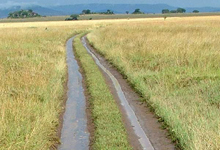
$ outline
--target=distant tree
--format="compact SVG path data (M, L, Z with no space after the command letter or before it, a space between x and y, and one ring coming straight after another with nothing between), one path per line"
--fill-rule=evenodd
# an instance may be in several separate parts
M169 9L163 9L162 12L163 13L161 14L170 13Z
M32 13L34 11L31 9L29 9L28 12Z
M82 14L91 14L91 10L87 9L88 10L84 10L83 9Z
M126 11L126 14L129 14L129 11Z
M106 14L114 14L114 12L108 9L106 12Z
M70 16L72 19L73 20L78 20L79 15L77 14L73 14Z
M194 10L193 13L199 13L199 11L198 10Z
M28 17L29 14L28 11L25 11L21 13L21 16L24 18Z
M177 13L177 10L171 10L170 13Z
M13 13L9 13L8 16L8 18L13 18Z
M177 8L177 13L185 13L187 11L183 8Z
M73 20L73 18L69 17L70 18L66 18L65 21Z
M142 14L144 13L139 10L141 9L135 9L135 11L131 14Z
M75 14L72 14L70 17L65 19L66 21L71 20L78 20L79 15Z
M83 9L82 14L86 14L86 10L84 10Z
M86 13L89 14L91 14L91 10L87 9Z
M111 14L111 15L115 13L109 9L105 12L92 12L92 14Z

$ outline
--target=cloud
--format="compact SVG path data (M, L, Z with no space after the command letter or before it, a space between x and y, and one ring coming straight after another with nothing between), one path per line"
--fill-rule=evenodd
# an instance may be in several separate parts
M36 2L20 2L10 1L5 2L7 3L1 4L0 5L0 9L7 9L15 6L19 6L26 7L34 5L38 5L38 3Z

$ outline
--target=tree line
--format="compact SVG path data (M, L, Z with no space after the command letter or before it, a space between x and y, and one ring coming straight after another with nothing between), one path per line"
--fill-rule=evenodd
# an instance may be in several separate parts
M83 15L86 14L114 14L114 12L108 9L106 12L92 12L91 10L87 9L88 10L83 10L81 14ZM143 12L139 9L138 8L134 10L135 11L131 13L133 14L144 14L144 12ZM129 11L124 12L127 14L129 14Z
M163 9L162 12L162 14L169 13L185 13L186 11L186 9L182 8L178 8L175 10ZM91 10L87 9L88 10L83 10L81 14L114 14L114 12L110 10L108 10L105 12L92 12ZM134 10L135 11L130 14L143 14L145 13L138 8ZM193 13L199 13L199 12L198 10L194 10ZM129 11L124 12L127 14L129 14Z
M106 12L93 12L89 9L85 9L87 10L83 10L81 14L83 15L86 14L114 14L114 12L108 9Z
M80 15L95 14L108 14L113 15L114 13L114 12L108 9L106 12L93 12L89 9L85 9L84 11L83 9ZM71 14L73 15L69 15L71 16L65 19L66 21L71 20L78 20L79 14ZM131 14L144 14L144 12L143 12L139 9L135 9L133 13ZM129 11L126 11L126 14L129 14ZM92 19L91 17L90 20Z
M93 12L89 9L85 9L87 10L82 10L81 15L92 14L106 14L113 15L114 13L114 12L108 9L106 12ZM66 21L71 20L78 20L79 15L77 14L72 14L70 17L65 19ZM89 19L92 20L92 18Z
M175 10L163 9L162 12L162 14L173 13L184 13L187 11L183 8L178 8ZM199 11L198 10L194 10L193 13L199 13Z
M93 14L114 14L114 12L108 9L106 12L93 12L89 9L85 9L84 11L83 9L80 15ZM185 13L186 11L186 9L182 8L178 8L175 10L163 9L162 12L162 14L173 13ZM67 20L78 20L79 15L77 14L73 14L68 18L65 19ZM134 10L135 11L130 14L146 14L138 8ZM193 13L199 13L199 11L198 10L194 10ZM124 12L127 14L129 14L129 11ZM89 19L92 20L92 18Z

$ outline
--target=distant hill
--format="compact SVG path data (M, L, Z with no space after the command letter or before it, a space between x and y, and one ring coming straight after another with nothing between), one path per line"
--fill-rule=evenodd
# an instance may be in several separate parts
M12 18L27 18L40 17L40 15L39 14L34 12L30 9L28 10L22 10L9 13L9 16L7 17Z
M65 13L62 11L60 11L49 8L36 5L34 6L29 6L28 9L31 9L43 16L54 16L67 15L67 13Z
M171 6L166 4L80 4L76 5L65 5L57 6L45 7L36 5L28 6L14 6L10 8L4 9L6 8L2 9L0 7L0 18L6 18L10 12L17 11L23 9L31 9L39 14L43 16L52 16L69 15L74 13L78 14L82 12L82 10L86 9L90 9L93 12L101 12L105 11L109 9L119 14L123 14L127 11L129 11L129 13L132 13L135 9L139 8L142 12L147 13L161 13L161 10L164 9L174 10L178 8L178 7ZM203 7L199 8L195 7L196 8L185 8L187 13L188 12L192 12L194 10L198 10L201 12L219 12L220 8L208 7Z
M186 8L187 12L192 12L194 10L199 10L201 12L220 12L220 8L208 7L197 7L193 8Z
M68 5L52 7L52 9L56 10L63 11L66 13L80 13L85 9L89 9L93 12L102 12L107 10L108 8L116 13L122 14L128 11L131 13L136 9L138 8L142 11L146 13L161 13L161 10L165 8L172 9L176 9L176 7L174 7L164 4L156 4L152 5L144 4L80 4L76 5Z
M10 8L4 9L0 9L0 18L6 18L10 12L12 12L16 11L21 10L21 7L19 6L15 6Z
M93 12L102 12L107 10L108 9L112 10L113 11L116 13L123 14L127 11L129 11L129 13L132 13L135 9L139 8L142 12L147 13L161 13L162 9L166 9L173 10L177 9L178 7L171 6L166 4L79 4L77 5L66 5L50 7L51 9L64 12L65 14L80 13L85 9L89 9ZM194 7L186 7L186 12L191 12L194 10L198 10L201 12L216 12L220 11L220 8L208 7L200 7L202 8L197 7L193 8Z
M41 15L42 16L54 16L67 15L69 15L61 11L51 9L51 8L44 7L36 5L31 5L33 6L24 6L26 7L19 6L15 6L8 8L1 9L0 7L0 18L7 18L9 13L11 12L18 11L22 9L27 10L27 9L31 9L35 12Z

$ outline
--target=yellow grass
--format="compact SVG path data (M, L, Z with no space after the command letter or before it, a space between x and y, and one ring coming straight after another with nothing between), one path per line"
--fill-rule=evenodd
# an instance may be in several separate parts
M181 147L188 150L194 149L197 150L215 150L220 149L220 66L219 64L220 60L220 17L191 17L187 18L169 18L165 21L160 19L150 20L140 20L123 22L92 32L88 37L90 41L98 50L102 54L118 68L122 73L126 75L129 81L135 88L155 110L156 114L160 116L165 123L169 125L169 129L178 141Z
M66 60L65 43L67 39L75 34L86 31L105 27L110 21L73 21L69 22L65 21L59 22L45 22L23 23L1 23L0 26L0 88L0 149L48 149L59 141L56 131L58 124L59 115L62 110L61 105L63 101L62 96L65 94L63 90L63 84L66 80Z
M62 97L64 93L63 88L63 84L66 79L65 43L68 38L81 31L91 27L91 25L87 24L80 25L78 24L71 24L67 22L61 24L53 22L51 23L27 23L23 24L19 23L13 24L1 24L0 31L1 40L0 41L0 149L4 150L9 149L25 149L29 150L34 149L48 149L59 140L56 134L58 124L59 114L62 110L61 104L63 101ZM44 29L48 26L48 30Z

